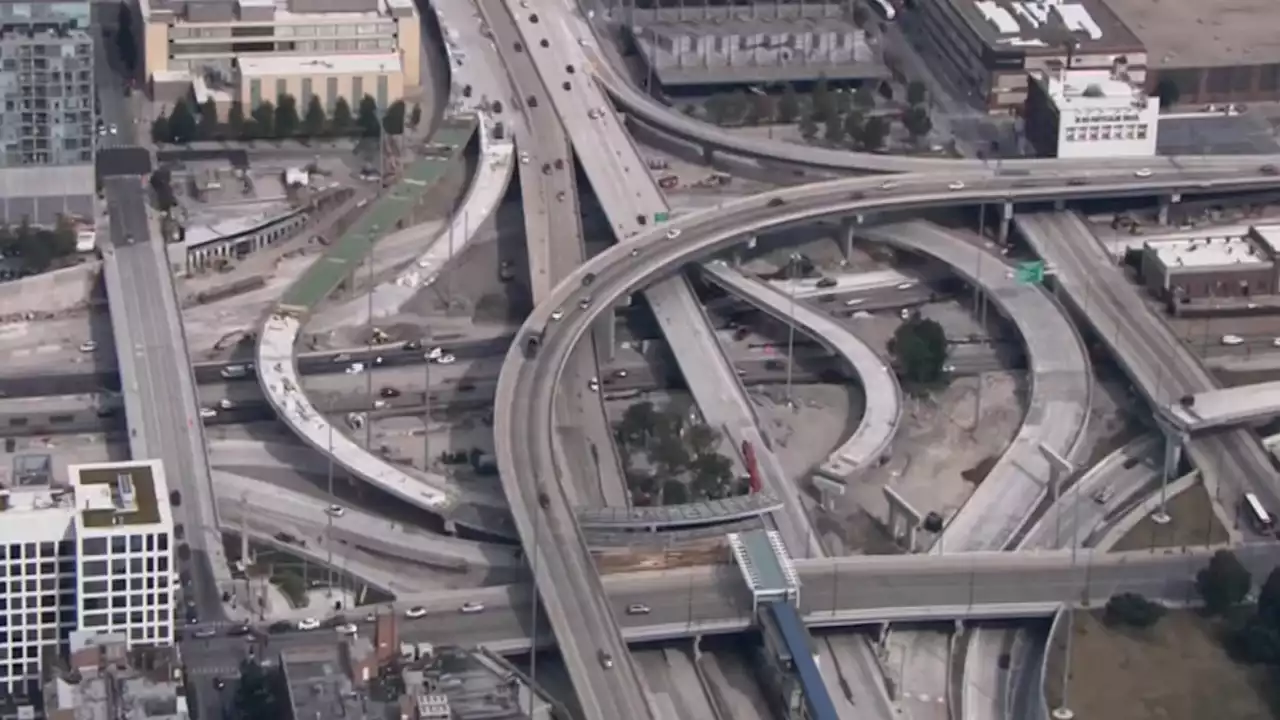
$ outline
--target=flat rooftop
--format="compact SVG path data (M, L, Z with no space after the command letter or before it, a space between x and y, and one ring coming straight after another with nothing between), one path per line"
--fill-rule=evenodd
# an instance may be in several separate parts
M1016 0L948 0L957 12L990 47L1010 51L1021 49L1028 54L1065 54L1063 26L1071 32L1071 38L1079 43L1079 54L1098 52L1132 52L1141 50L1142 42L1111 9L1100 0L1076 0L1054 4Z
M389 53L342 55L308 56L243 56L239 58L239 67L242 77L272 76L349 75L387 74L401 71L400 55L394 51Z
M85 528L107 528L123 525L131 526L156 524L161 521L160 500L157 495L163 488L163 481L157 477L159 473L159 461L103 463L70 466L68 470L76 490L76 507Z
M1149 98L1143 89L1116 78L1108 71L1095 71L1071 71L1064 74L1044 72L1040 74L1059 109L1114 109L1118 103L1127 102L1135 104L1135 110L1145 108Z
M1157 258L1172 273L1182 269L1195 269L1236 265L1259 265L1270 262L1270 257L1246 236L1218 236L1199 238L1161 240L1145 243L1144 247L1156 253Z
M1274 30L1280 26L1280 5L1271 0L1107 0L1115 13L1147 47L1149 68L1199 68L1272 63L1280 61L1280 36Z

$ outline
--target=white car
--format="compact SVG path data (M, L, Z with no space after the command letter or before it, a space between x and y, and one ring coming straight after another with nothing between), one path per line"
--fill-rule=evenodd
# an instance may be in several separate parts
M436 362L442 365L447 365L455 363L457 359L454 355L450 354L445 354L440 357Z
M346 374L352 375L356 375L364 372L365 368L365 363L356 362L358 363L353 363L345 370Z
M375 410L382 410L387 408L388 404L386 400L382 399L376 399L372 404L372 408Z
M647 605L641 604L630 604L627 609L627 615L646 615L652 611Z
M557 309L550 314L550 320L557 321L563 318L564 314L564 310Z
M233 400L227 398L223 398L218 401L217 406L219 410L228 411L234 409L236 405Z
M855 298L844 301L845 307L853 307L862 304L866 301L866 298Z
M113 123L109 125L108 130L109 134L114 135L118 134L118 128L116 124Z
M519 160L521 164L528 164L530 161L530 155L526 152L521 152L519 155Z
M1280 347L1280 337L1278 337L1273 339L1272 343L1273 347Z
M82 353L90 353L95 352L98 346L95 341L86 341L79 346L79 351Z
M961 181L955 181L948 184L948 189L952 191L956 191L961 190L965 188L965 183Z
M332 517L342 517L345 513L345 508L335 504L328 505L325 510L326 514Z
M475 614L483 612L485 610L485 606L482 602L470 601L461 606L460 612L464 614Z
M217 417L217 410L213 408L204 407L200 409L200 415L201 419L211 419Z
M1238 346L1244 344L1244 339L1238 335L1228 334L1221 337L1220 341L1223 346Z
M297 621L297 626L298 630L306 631L318 629L321 625L320 621L314 618L305 618Z
M335 627L335 631L339 634L345 636L353 636L357 634L358 628L354 623L345 623Z
M1134 176L1138 178L1150 178L1153 174L1152 170L1146 168L1142 168L1134 171Z
M1114 489L1110 486L1105 486L1098 489L1090 496L1098 505L1106 505L1114 495Z
M886 190L886 191L895 189L899 187L901 183L891 180L889 180L884 182L879 186L881 190Z
M420 259L417 263L417 267L422 269L426 269L432 267L432 261L424 258L425 259Z
M591 301L591 297L583 297L579 302L579 308L585 310L589 308Z
M332 362L336 364L346 363L351 360L351 355L347 353L341 353L333 357Z
M915 283L909 281L898 284L896 287L897 290L901 291L910 289L915 286Z
M406 618L413 619L421 618L427 615L427 610L423 607L417 605L406 610L404 614Z
M424 359L429 360L438 360L443 354L443 349L439 347L431 347L424 355Z
M592 376L588 383L588 387L591 392L598 392L600 387L598 379Z
M666 233L666 239L674 239L680 236L682 230L678 228L670 228Z
M597 108L593 108L589 110L588 115L589 119L594 120L599 119L602 115L601 111Z

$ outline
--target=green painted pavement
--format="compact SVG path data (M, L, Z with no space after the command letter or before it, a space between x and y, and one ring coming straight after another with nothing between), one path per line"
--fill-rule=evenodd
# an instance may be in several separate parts
M475 132L477 125L473 118L446 119L429 142L435 148L450 148L449 152L415 161L405 168L400 181L369 202L364 211L348 229L332 243L324 255L310 266L283 294L281 308L297 312L310 312L356 270L378 240L397 229L397 225L428 191L440 180Z

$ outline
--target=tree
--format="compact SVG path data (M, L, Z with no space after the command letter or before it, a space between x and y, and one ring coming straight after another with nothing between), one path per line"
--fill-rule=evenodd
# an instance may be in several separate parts
M716 125L723 125L727 121L729 114L731 101L728 96L721 94L714 94L705 100L704 107L709 121Z
M825 122L833 113L835 108L831 96L830 87L829 82L825 75L820 75L815 84L812 91L814 113L818 122Z
M1280 568L1276 568L1269 573L1259 592L1257 604L1257 616L1270 627L1280 630Z
M323 135L327 120L323 105L318 96L312 95L307 107L305 116L302 121L303 133L308 137L314 138Z
M725 496L725 489L733 478L733 465L729 458L717 453L706 453L694 458L690 466L693 477L696 493L706 499L718 499Z
M1150 628L1164 616L1166 609L1163 605L1152 601L1139 594L1133 593L1122 593L1113 596L1109 599L1105 607L1104 621L1110 625L1123 625L1138 628Z
M231 137L239 139L245 137L246 129L246 119L243 104L237 100L232 102L228 112L228 129Z
M363 137L378 137L381 131L381 124L378 114L377 103L372 97L366 94L360 101L357 117L357 124Z
M657 413L652 402L645 401L628 406L617 426L623 436L625 443L646 446L656 426Z
M345 135L350 133L353 123L353 119L351 107L345 98L339 97L336 101L332 115L331 122L331 126L335 134L341 135Z
M1225 635L1225 648L1232 659L1242 663L1275 665L1280 663L1280 630L1269 624L1261 617L1254 615L1241 617L1231 621Z
M908 132L912 137L914 141L918 142L932 131L932 122L926 109L918 105L910 108L903 116L903 123Z
M168 117L163 111L153 122L151 126L151 139L156 144L166 144L172 141L172 134Z
M650 448L651 459L664 472L670 475L674 475L683 471L690 463L690 454L678 433L668 432L656 433Z
M162 211L168 211L176 205L177 201L172 186L172 177L169 169L161 166L152 173L149 182L155 194L157 206Z
M827 141L834 144L842 141L844 137L844 121L839 115L833 115L826 118L824 129L824 136Z
M880 116L873 116L864 124L861 133L857 136L864 150L873 151L881 149L889 134L890 129L888 121Z
M197 134L197 121L185 99L180 99L175 104L168 120L169 129L172 142L179 144L187 144L194 140Z
M890 350L895 358L899 375L907 382L919 385L931 385L939 382L945 377L943 371L947 354L947 341L941 325L934 320L915 315L899 326L891 341Z
M200 116L197 130L199 138L207 140L215 138L218 131L219 121L217 107L214 100L211 96L204 103L200 105Z
M275 120L276 114L274 105L268 101L264 101L257 106L252 112L252 117L256 135L263 138L271 138L275 137Z
M389 106L382 120L382 127L383 131L392 136L398 136L403 134L405 130L406 118L406 107L404 101L398 100Z
M718 433L708 425L702 424L696 424L686 430L684 439L691 453L695 458L706 455L713 454L720 438Z
M866 7L860 4L853 7L852 20L855 25L860 28L864 27L870 19L870 14Z
M846 137L853 141L857 142L862 135L864 130L865 120L864 116L858 112L852 112L844 117L844 133Z
M864 82L859 87L853 97L853 102L855 106L865 111L873 109L876 105L876 96L874 88L870 82Z
M779 122L786 124L794 122L800 114L800 102L794 86L788 83L783 86L783 92L777 108Z
M1160 107L1164 109L1170 108L1178 103L1180 99L1180 89L1176 83L1170 78L1162 78L1157 83L1155 87L1155 93L1159 99Z
M689 502L689 494L688 489L685 484L678 480L674 479L669 479L662 483L660 491L662 501L661 505L670 505L683 504Z
M813 116L806 115L801 119L799 128L802 135L806 140L811 141L815 138L818 132L818 125Z
M906 98L909 105L914 106L921 106L925 104L927 100L927 92L926 87L922 81L913 81L908 84Z
M1227 550L1219 550L1212 557L1207 567L1197 573L1195 581L1197 590L1204 602L1207 611L1212 614L1224 614L1240 603L1247 596L1252 584L1251 574L1233 553Z
M275 112L275 137L283 139L294 136L297 132L300 122L299 112L295 96L281 93L278 97Z
M420 124L422 119L422 110L420 104L415 103L410 114L409 121L410 127L416 130Z
M238 717L244 720L275 720L288 711L284 708L275 690L275 678L252 657L241 661L239 682L236 691L234 703Z
M761 94L753 96L749 113L749 122L756 124L771 124L774 120L777 113L777 103L774 97L766 94Z

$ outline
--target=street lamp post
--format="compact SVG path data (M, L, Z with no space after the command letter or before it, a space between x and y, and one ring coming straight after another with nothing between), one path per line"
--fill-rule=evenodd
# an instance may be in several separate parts
M794 408L793 385L795 356L794 347L796 331L795 314L797 271L801 256L797 253L793 253L789 256L788 263L789 319L785 390L786 400L789 408Z

